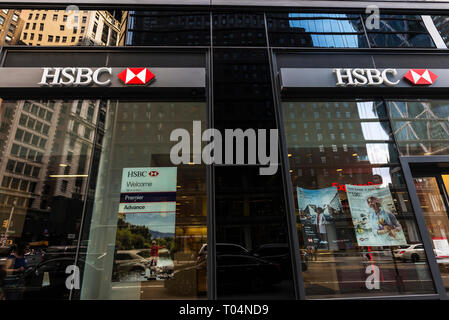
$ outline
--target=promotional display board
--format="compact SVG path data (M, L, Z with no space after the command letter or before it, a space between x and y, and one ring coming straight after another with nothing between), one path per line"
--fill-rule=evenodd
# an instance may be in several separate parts
M447 238L443 237L436 237L432 239L436 253L437 258L449 258L449 243Z
M397 214L392 196L388 187L370 186L356 186L346 184L347 196L358 245L361 246L395 246L407 244L403 230L401 225L396 217Z
M177 167L146 167L144 168L123 168L119 210L119 219L117 231L115 267L113 276L115 281L132 281L163 280L169 278L173 275L173 256L176 216L176 193Z
M298 206L300 213L300 221L304 226L303 230L305 243L309 246L326 249L337 249L335 223L336 216L341 215L342 210L340 200L339 200L337 188L333 187L311 190L297 187L298 202Z

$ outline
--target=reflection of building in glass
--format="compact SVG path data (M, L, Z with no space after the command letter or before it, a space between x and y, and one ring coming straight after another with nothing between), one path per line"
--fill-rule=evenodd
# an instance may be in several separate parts
M163 11L133 11L126 13L128 20L127 45L153 45L160 46L161 44L168 45L189 45L194 46L205 45L209 45L210 41L210 15L206 12L201 12Z
M366 39L364 34L361 20L359 15L341 14L307 13L283 13L279 14L273 14L269 15L268 23L271 33L271 38L272 45L281 46L327 47L346 47L350 48L367 47Z
M449 16L432 16L432 19L441 36L447 45L449 45Z
M24 21L20 17L20 10L6 9L0 9L0 44L15 45L19 43L20 38L20 34L24 25Z
M123 168L136 167L172 167L173 165L170 159L170 151L175 142L170 142L170 133L177 128L184 128L192 134L192 120L205 118L203 103L160 103L156 102L140 103L121 103L117 111L115 127L117 131L114 137L111 158L110 176L108 185L111 204L120 198L122 172ZM206 203L204 165L189 165L184 168L178 166L176 208L176 236L175 236L177 255L190 254L196 254L206 241Z
M380 15L380 29L367 29L367 34L371 47L435 47L434 43L425 26L421 16L419 15Z
M1 182L0 194L1 214L3 219L7 219L12 209L14 213L10 232L13 237L30 237L29 241L38 239L42 234L44 226L51 233L57 231L51 227L57 225L56 220L60 219L69 220L70 209L60 210L61 203L69 199L77 200L80 211L76 215L81 216L81 201L85 199L85 187L94 136L96 121L99 108L98 102L76 100L68 103L60 100L39 101L35 100L2 101L2 157L0 162ZM77 207L73 202L72 206Z
M284 102L284 117L292 180L293 185L312 190L327 188L334 186L339 190L339 195L345 213L336 220L336 230L340 240L344 239L354 241L351 227L350 211L344 184L358 185L379 184L390 189L395 203L396 211L401 214L401 220L411 241L418 239L412 209L408 203L408 198L404 183L398 175L398 168L397 151L393 143L384 105L378 102L312 102L306 103Z
M260 14L249 13L245 14L239 13L217 13L213 15L214 36L213 34L214 45L221 46L230 45L253 46L265 45L266 42L264 16Z
M21 17L24 21L24 27L20 39L25 45L42 46L75 45L84 45L117 46L121 26L120 24L121 16L104 10L92 11L38 10L22 10Z
M449 124L448 119L449 115L447 102L441 101L407 101L391 101L387 103L392 120L393 131L400 150L401 155L405 156L418 155L431 155L446 154L449 147Z

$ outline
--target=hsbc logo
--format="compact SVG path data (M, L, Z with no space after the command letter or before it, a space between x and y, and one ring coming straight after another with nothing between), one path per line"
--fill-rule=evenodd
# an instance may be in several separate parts
M112 73L112 68L105 67L94 70L90 68L81 67L77 68L42 68L43 70L42 76L39 85L44 86L88 86L94 83L98 86L107 86L111 84L110 76Z
M127 176L130 178L141 178L149 176L151 177L155 177L159 175L159 172L157 171L150 171L138 170L128 171Z
M139 177L146 177L147 175L147 171L129 171L128 173L128 177L134 177L132 178Z
M126 69L119 74L118 73L118 77L124 84L131 85L144 85L148 83L153 79L155 78L155 76L149 69L145 68L126 68Z
M64 86L68 87L72 86L85 87L90 86L94 84L101 87L110 86L113 80L111 77L113 74L113 69L108 67L103 67L94 69L85 67L72 67L60 68L44 67L42 73L41 80L38 84L41 86ZM145 85L155 78L155 75L147 68L126 68L117 75L123 84L130 85Z
M390 86L395 86L399 84L401 80L397 70L389 68L383 70L367 68L366 69L358 68L350 69L352 68L332 69L337 79L336 86L379 86L383 85ZM411 85L432 85L438 77L437 75L428 69L409 69L402 78L406 79Z
M150 171L149 174L149 176L154 177L158 176L159 174L159 172L157 171Z
M414 85L430 85L434 83L434 81L439 77L431 71L427 69L411 69L405 74L404 78Z
M349 68L342 69L338 68L333 70L337 78L336 86L362 86L366 85L373 86L378 86L384 84L390 86L394 86L398 84L400 80L393 80L398 73L396 69L385 69L381 71L377 69L367 69L357 68L353 69Z

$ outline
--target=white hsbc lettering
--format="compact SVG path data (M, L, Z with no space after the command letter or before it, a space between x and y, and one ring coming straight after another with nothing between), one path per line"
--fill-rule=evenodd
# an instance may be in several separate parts
M43 70L41 81L38 85L47 86L88 86L93 83L99 86L108 86L111 82L111 80L108 76L105 80L101 80L103 74L112 75L112 68L103 67L95 70L95 71L90 68L83 67L73 68L75 67L61 68L49 68L45 67L47 68L42 68Z
M398 73L396 69L385 69L381 71L377 69L347 68L337 68L332 71L336 74L337 81L336 86L361 86L365 85L374 86L378 86L384 84L389 86L393 86L398 84L400 80L392 80Z

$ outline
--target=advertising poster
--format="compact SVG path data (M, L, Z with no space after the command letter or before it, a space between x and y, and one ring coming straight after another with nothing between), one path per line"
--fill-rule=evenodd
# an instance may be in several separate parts
M176 216L176 197L177 167L147 167L145 168L123 168L119 210L119 218L117 231L115 259L113 277L113 281L133 281L162 280L170 278L173 274L173 256Z
M358 245L361 246L395 246L407 244L403 230L401 225L395 215L397 215L392 196L388 187L370 186L356 186L347 184L346 187L349 205Z
M436 237L432 239L433 241L434 246L437 258L449 258L449 243L447 238L443 237Z
M336 240L335 217L341 214L342 210L340 200L339 200L337 188L333 187L313 190L297 187L298 204L300 221L304 226L304 237L307 244L317 249L337 249L338 247Z

